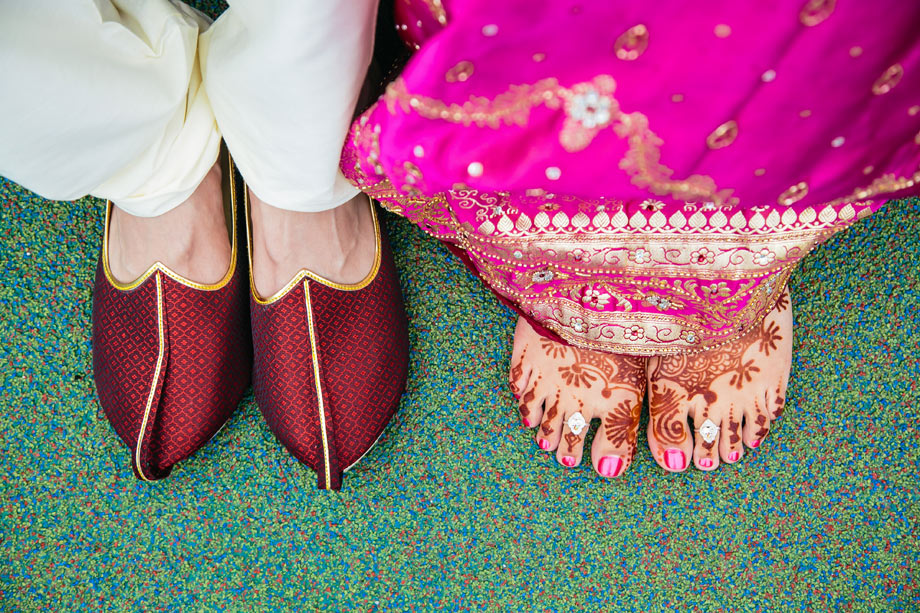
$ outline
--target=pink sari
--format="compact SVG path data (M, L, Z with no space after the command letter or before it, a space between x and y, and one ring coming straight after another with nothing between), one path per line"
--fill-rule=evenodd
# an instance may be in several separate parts
M814 246L879 208L888 199L920 192L920 3L891 0L837 3L833 0L779 0L773 3L644 1L570 3L508 0L396 0L401 32L418 50L402 74L352 127L343 156L343 172L364 191L449 245L504 299L546 334L581 347L638 356L706 350L742 335L771 311L796 263Z

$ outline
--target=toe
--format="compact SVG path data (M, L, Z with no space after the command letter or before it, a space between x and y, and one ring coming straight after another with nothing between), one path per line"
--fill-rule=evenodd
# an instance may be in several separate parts
M637 394L626 397L613 398L611 408L601 416L601 424L594 438L591 453L592 465L599 475L606 478L617 477L624 473L631 464L636 454L638 426L642 405L641 397Z
M693 452L694 464L699 470L710 471L716 469L719 464L719 443L721 427L721 419L707 409L697 414L694 418L694 448Z
M791 306L791 300L787 289L777 304L776 310L772 315L779 327L780 336L777 349L774 358L781 366L778 379L768 395L766 408L771 422L779 419L783 412L787 394L787 389L791 371L792 357L793 321Z
M780 385L776 389L769 401L768 407L770 412L770 417L771 421L776 421L781 417L784 411L786 402L786 391L785 386Z
M650 381L649 390L649 406L650 418L648 428L648 439L650 450L657 463L667 471L680 472L688 467L693 448L693 441L688 431L688 418L689 404L685 393L680 388L672 387L661 382Z
M540 385L543 377L538 374L531 376L527 386L520 399L519 412L523 425L528 428L532 428L541 422L545 395Z
M564 466L570 468L580 464L583 456L584 439L588 431L589 418L584 412L580 402L576 406L570 407L570 411L565 412L565 418L562 423L561 436L556 453L557 461Z
M509 384L512 392L516 398L520 399L527 388L532 371L532 365L527 359L527 350L525 345L520 350L515 346L511 361L511 367L509 373Z
M721 426L721 432L719 438L719 451L722 461L729 463L734 463L739 461L742 457L744 452L742 444L741 433L741 414L734 408L730 408L727 417L723 419Z
M562 426L564 418L560 400L560 393L558 390L554 396L546 401L546 410L541 416L540 425L537 431L536 438L537 445L544 451L551 451L557 449L562 436Z
M788 368L767 398L767 412L771 421L776 421L783 415L786 405L788 384L789 380Z
M766 401L767 395L763 394L761 397L753 399L752 405L746 408L742 436L745 445L752 449L759 447L769 432L771 423L766 407Z

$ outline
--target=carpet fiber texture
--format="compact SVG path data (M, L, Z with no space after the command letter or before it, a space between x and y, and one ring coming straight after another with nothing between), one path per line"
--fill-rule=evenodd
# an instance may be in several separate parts
M790 283L796 321L793 370L786 412L762 447L712 473L667 474L654 463L646 446L643 420L636 463L622 478L607 482L591 472L589 458L576 470L563 469L522 429L506 381L515 318L444 248L405 221L385 214L408 310L412 350L408 388L396 418L367 457L346 476L342 492L317 491L314 475L290 456L271 435L249 393L225 429L163 482L143 483L133 478L128 451L103 417L92 385L90 335L91 289L105 212L101 202L50 203L10 182L0 182L0 611L385 611L920 611L920 199L894 202L809 255ZM218 2L200 2L214 16L222 10Z
M370 454L347 476L342 492L317 492L313 475L289 456L271 435L249 395L217 437L163 482L139 483L130 472L129 453L101 415L91 383L90 294L104 211L97 199L52 204L5 180L0 183L2 258L0 355L0 606L4 610L508 610L512 611L657 610L917 610L920 604L918 443L920 200L897 201L811 254L792 279L796 335L789 407L764 446L714 473L667 474L654 464L641 434L638 460L623 478L605 482L587 467L564 470L521 428L505 381L514 319L445 249L405 221L386 214L408 307L412 348L409 386L396 419Z

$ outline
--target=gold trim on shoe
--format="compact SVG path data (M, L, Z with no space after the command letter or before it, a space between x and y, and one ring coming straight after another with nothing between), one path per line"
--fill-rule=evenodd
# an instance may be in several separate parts
M215 284L202 284L191 280L171 270L161 262L157 261L146 270L140 277L129 283L120 283L112 274L109 266L108 247L111 210L113 205L111 201L106 201L106 214L103 232L102 259L104 274L108 282L115 288L122 291L130 291L137 287L158 271L181 284L194 289L206 291L212 291L222 289L231 279L236 269L238 248L237 231L236 193L235 180L235 171L231 156L227 152L225 161L228 168L229 184L229 205L231 220L231 255L229 267L223 278ZM227 194L225 191L225 209Z
M322 386L320 376L320 368L314 324L313 314L309 284L309 280L304 280L305 303L309 334L311 345L312 364L316 391L324 458L325 484L327 489L331 489L331 480L328 443Z
M347 473L358 464L370 453L383 437L385 431L382 431L368 449L359 457L351 464L347 467L343 469L343 473Z
M244 182L244 191L243 195L248 249L250 285L251 294L256 302L261 305L268 305L281 299L302 281L306 279L311 279L323 285L342 291L356 291L367 287L376 277L379 271L382 257L381 238L381 231L374 201L368 195L367 197L375 230L375 257L371 269L364 279L354 284L341 284L312 272L305 268L301 269L283 288L267 298L262 297L256 289L252 270L252 237L250 211L249 191Z
M161 275L155 271L155 276L157 295L158 354L156 365L147 400L143 418L138 435L134 457L135 466L140 477L145 481L152 481L143 472L141 457L141 453L150 413L156 392L165 353L165 337L163 319L163 297Z

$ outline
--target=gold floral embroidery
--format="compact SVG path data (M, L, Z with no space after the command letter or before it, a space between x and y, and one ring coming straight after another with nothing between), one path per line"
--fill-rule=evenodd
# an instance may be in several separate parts
M797 202L806 196L809 190L809 185L805 182L800 182L785 190L777 199L777 203L788 206Z
M439 119L468 126L475 124L480 127L499 128L502 124L526 126L531 109L540 105L545 105L549 108L559 108L563 101L558 92L562 90L555 78L548 78L531 85L511 85L508 90L491 100L481 97L472 97L462 104L452 103L448 104L438 100L410 93L403 78L396 78L387 88L382 100L390 112L394 112L398 106L405 112L413 111L427 119Z
M731 196L732 190L719 190L711 177L700 175L694 175L682 180L671 179L672 170L660 163L662 140L648 128L648 119L639 112L621 116L614 129L620 137L628 139L629 147L623 159L619 162L619 167L632 176L631 183L660 196L668 195L684 201L709 201L719 204L734 205L738 201Z
M876 95L882 95L886 94L899 84L904 74L904 70L901 64L897 63L888 68L876 81L872 87L872 92Z
M409 92L404 79L398 78L389 85L382 100L391 114L398 108L407 113L414 112L425 118L471 126L498 128L502 125L526 125L532 109L541 105L551 109L564 109L566 116L559 142L570 152L586 148L601 129L610 125L619 137L627 140L628 150L618 166L631 176L632 184L661 196L667 195L686 201L710 201L722 206L738 204L730 189L719 189L711 177L693 174L685 179L672 179L674 171L661 163L661 147L663 142L649 127L647 117L640 112L624 113L614 97L615 81L608 75L599 75L591 81L564 88L552 77L533 84L515 85L492 99L474 96L461 104L444 102Z
M391 209L417 223L434 236L458 245L472 260L484 281L498 293L508 298L567 341L578 346L635 355L679 353L707 350L732 340L762 319L782 290L794 260L830 234L860 217L867 208L855 204L833 214L807 207L797 212L790 208L781 217L777 211L745 211L747 222L739 226L718 209L703 214L721 225L706 223L704 234L689 226L689 210L680 228L666 224L639 236L629 227L572 227L569 214L555 219L566 226L520 229L522 213L502 203L507 196L468 191L455 199L455 194L430 198L406 197L384 181L364 189ZM493 235L484 235L457 220L450 207L483 209L489 219L507 219L507 223L493 224ZM634 244L624 246L617 261L596 246L606 244L611 251L621 239L633 238ZM704 263L691 266L691 253L705 250ZM638 211L647 220L661 211ZM764 270L754 262L764 257L769 265ZM583 252L591 257L576 259L569 254ZM610 204L611 211L623 205Z
M532 190L513 199L501 192L483 193L467 188L426 198L397 191L378 169L377 129L361 120L352 131L353 146L345 151L362 152L366 159L342 158L360 187L391 210L418 224L430 234L465 251L486 284L575 346L634 355L689 353L711 349L732 340L760 322L779 297L795 262L824 239L872 211L871 197L920 184L920 170L905 178L887 173L845 199L808 206L761 206L738 210L708 201L663 209L658 205L628 205L616 200L590 200ZM462 224L455 211L467 211ZM395 169L412 170L396 164Z
M445 75L445 80L448 82L464 82L474 73L474 65L468 61L461 61L447 71Z
M707 145L710 149L718 149L726 147L733 143L738 134L738 126L736 121L731 120L724 123L718 127L708 136L706 141Z
M823 22L833 13L836 4L836 0L808 0L800 11L799 17L802 24L809 27L815 26Z
M618 37L614 44L614 53L618 59L626 61L634 61L644 53L648 46L649 40L649 33L647 27L642 23L632 27Z
M572 88L572 95L565 98L564 108L566 116L559 138L560 142L565 150L572 152L581 150L588 146L600 130L608 126L615 113L619 113L618 103L611 97L616 85L612 78L599 77L592 83L579 83Z
M855 189L849 196L832 201L828 204L833 206L845 202L869 199L881 194L890 194L913 187L920 184L920 170L907 177L898 177L890 172L876 178L869 186Z

